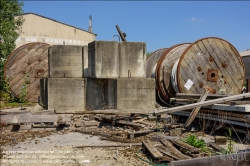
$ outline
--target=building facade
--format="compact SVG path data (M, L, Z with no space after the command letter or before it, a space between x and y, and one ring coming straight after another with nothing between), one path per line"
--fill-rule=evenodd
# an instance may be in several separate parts
M95 40L97 35L93 33L73 26L54 20L37 14L31 13L26 13L22 15L24 20L24 22L22 26L22 29L18 38L15 43L16 44L16 48L25 44L33 42L41 42L46 43L52 45L79 45L83 46Z

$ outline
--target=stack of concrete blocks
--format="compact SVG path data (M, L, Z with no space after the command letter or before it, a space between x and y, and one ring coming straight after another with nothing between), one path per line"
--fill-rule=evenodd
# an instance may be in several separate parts
M48 64L49 68L49 77L47 80L48 110L54 109L56 113L80 113L85 110L86 102L85 95L85 89L86 79L82 77L84 77L83 47L81 46L52 45L49 49L49 60Z
M155 107L155 81L151 78L146 78L146 72L145 68L146 60L146 44L141 42L126 42L104 41L94 41L88 44L88 72L86 98L86 106L87 110L111 109L128 110L137 110L142 113L148 113L153 111Z

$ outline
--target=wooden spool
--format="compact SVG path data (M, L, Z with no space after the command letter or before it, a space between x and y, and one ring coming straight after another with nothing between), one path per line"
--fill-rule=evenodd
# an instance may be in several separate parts
M159 59L162 55L167 49L168 48L165 48L157 50L155 52L151 53L149 57L147 58L146 65L146 77L149 78L154 78L154 71L153 71Z
M177 83L180 93L195 94L201 94L204 90L204 86L211 88L214 92L214 94L233 95L241 93L244 83L245 79L245 71L243 62L239 53L235 48L235 47L228 42L222 39L214 37L207 37L199 40L189 45L183 53L180 58L177 69ZM188 82L191 83L190 89L186 86Z
M152 76L153 67L157 64L155 72L156 86L160 96L167 103L171 97L175 97L175 93L198 94L203 93L205 87L209 87L214 94L223 95L231 95L240 94L242 90L245 78L245 70L243 62L239 53L230 43L222 39L214 37L209 37L198 40L192 44L188 43L178 44L171 47L165 50L164 49L158 50L151 55L148 59L146 68L148 77ZM173 75L175 75L175 81L173 81ZM157 54L154 58L154 53ZM176 74L173 74L175 70ZM176 84L176 86L172 85Z
M33 102L38 102L38 98L40 90L40 78L48 77L48 50L49 44L44 43L34 42L35 43L30 43L23 45L15 50L9 55L5 64L4 70L4 74L5 78L9 84L10 90L15 96L15 97L19 98L23 87L28 94L26 94L26 101Z
M184 51L190 44L188 43L183 43L185 44L181 44L175 45L171 47L162 54L157 64L156 69L156 75L155 80L156 78L156 84L157 90L158 90L161 97L167 102L169 101L169 98L175 96L175 92L171 82L171 74L172 68L174 64L180 57Z

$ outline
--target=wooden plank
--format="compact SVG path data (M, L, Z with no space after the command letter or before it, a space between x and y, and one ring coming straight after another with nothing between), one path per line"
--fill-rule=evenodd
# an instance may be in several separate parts
M154 159L159 159L163 157L163 156L160 152L156 147L152 145L151 141L147 140L145 140L142 142L142 146L147 149L147 151L151 154Z
M190 126L190 125L193 121L198 113L201 107L198 107L194 108L187 120L184 126L186 127ZM206 89L201 96L198 102L199 103L204 102L207 97L207 96L209 93L210 92Z
M165 146L161 146L156 148L162 153L176 160L181 160L181 158L177 155L173 154L173 152L166 147Z
M192 153L199 153L202 151L198 148L196 148L184 142L177 140L173 140L172 142L176 145L182 148L191 152Z
M219 152L225 152L226 150L220 146L213 142L209 142L208 145L214 149Z
M209 166L237 166L235 165L242 166L249 166L250 164L250 152L241 152L243 153L238 153L223 155L208 157L199 158L183 160L175 161L171 161L170 166Z
M98 145L84 145L73 147L76 148L81 148L92 147L96 148L111 147L127 147L138 146L142 146L142 143L125 143L121 144L112 144Z
M154 130L140 130L142 131L128 132L128 134L129 138L133 138L137 135L142 136L140 135L145 135L153 131Z
M166 113L170 113L184 110L191 109L197 107L199 107L211 105L222 102L236 100L244 98L248 98L250 97L250 93L244 93L246 94L242 94L226 97L217 99L206 101L200 103L196 103L183 106L176 107L172 108L164 109L156 111L155 112L156 115L158 115Z
M173 155L178 156L179 156L179 158L183 159L187 159L192 158L183 154L177 149L173 146L172 142L171 142L168 140L162 139L161 141L163 145L167 147L172 153Z
M195 99L201 98L199 97L203 94L192 94L180 93L176 93L176 98L197 98ZM214 98L219 98L228 97L228 95L224 95L214 94L209 94L207 98L209 99Z
M118 120L114 122L118 123L116 124L129 125L127 126L141 127L145 127L145 125L140 124L126 121L122 120Z

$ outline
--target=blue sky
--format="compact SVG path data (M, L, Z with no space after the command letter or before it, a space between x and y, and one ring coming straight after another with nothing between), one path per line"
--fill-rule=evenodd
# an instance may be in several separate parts
M127 34L126 41L137 42L145 42L147 46L147 52L152 52L158 49L170 47L176 44L187 42L192 42L205 37L215 36L226 40L236 47L239 52L250 49L250 1L175 1L92 1L24 1L23 9L25 13L31 12L63 22L83 29L88 30L88 23L89 15L92 15L93 25L93 33L97 34L96 40L112 40L113 35L118 34L115 25L119 25L120 29Z

